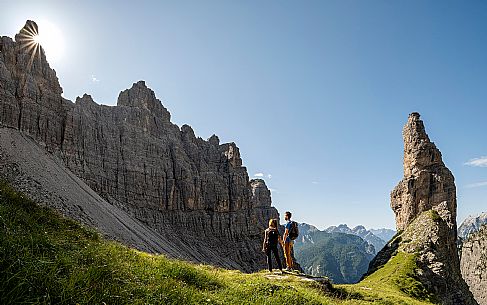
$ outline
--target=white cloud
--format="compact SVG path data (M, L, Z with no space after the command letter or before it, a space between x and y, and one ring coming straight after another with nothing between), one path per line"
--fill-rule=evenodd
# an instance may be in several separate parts
M253 177L264 177L264 174L262 173L257 173L253 175L255 176Z
M270 179L273 177L271 176L273 175L269 174L266 176Z
M93 83L97 83L101 81L94 75L93 76L92 74L91 79Z
M487 167L487 156L481 156L483 157L475 158L471 159L465 163L463 164L466 165L477 167Z
M482 181L484 182L479 182L466 185L467 188L474 188L487 186L487 181Z
M315 184L319 184L320 183L316 181L312 181L311 183L317 185Z

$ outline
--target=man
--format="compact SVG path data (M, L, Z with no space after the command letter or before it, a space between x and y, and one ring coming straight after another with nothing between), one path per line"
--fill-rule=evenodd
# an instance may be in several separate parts
M285 227L285 231L283 236L284 244L283 249L284 247L284 255L286 260L286 264L287 266L286 271L291 271L293 268L293 262L291 254L292 249L293 245L293 240L289 237L292 226L292 222L291 219L292 213L286 210L285 214L285 218L286 222Z

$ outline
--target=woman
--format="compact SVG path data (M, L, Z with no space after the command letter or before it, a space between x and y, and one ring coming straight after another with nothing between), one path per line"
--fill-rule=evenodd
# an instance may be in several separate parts
M282 239L277 228L278 223L276 219L269 219L269 227L265 230L265 234L262 251L266 254L267 258L267 262L269 271L272 272L272 262L271 253L274 253L275 258L277 262L279 270L282 272L282 265L279 256L278 247L278 243L282 245Z

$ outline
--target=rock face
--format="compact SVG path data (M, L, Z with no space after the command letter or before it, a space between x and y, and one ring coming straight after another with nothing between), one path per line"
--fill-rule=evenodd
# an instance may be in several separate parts
M251 202L253 207L261 207L270 206L271 204L271 193L270 191L267 187L264 180L260 179L253 179L250 181L252 194L252 198Z
M404 230L421 213L432 209L441 205L441 209L445 210L448 213L444 215L446 221L456 236L456 189L453 175L443 162L441 153L436 147L434 143L430 141L423 124L418 113L413 113L409 115L408 121L403 130L404 146L404 177L391 193L391 205L396 217L397 230Z
M467 239L463 241L461 252L461 270L463 277L470 288L475 298L480 305L487 305L487 229L487 225L483 225L478 231L470 234Z
M438 299L441 304L477 304L461 275L456 240L457 236L456 219L456 191L453 175L444 164L441 158L441 153L429 139L418 113L411 113L403 130L404 146L404 177L391 193L391 205L396 217L396 223L399 234L382 249L370 264L368 274L372 273L388 262L390 258L398 252L404 252L414 255L417 267L414 271L414 277L418 279L427 291Z
M15 128L29 136L55 156L63 160L65 166L106 201L121 209L159 234L167 232L177 232L181 238L181 243L197 240L201 248L209 249L217 254L234 260L242 270L251 271L263 266L264 261L259 252L262 234L269 218L278 218L277 210L271 206L270 193L262 180L250 181L235 143L220 143L215 135L206 140L197 137L190 126L184 125L180 128L170 121L170 114L143 81L136 82L131 88L121 92L116 107L98 105L88 94L76 99L75 103L64 99L55 71L50 68L41 47L28 48L30 29L38 27L29 20L14 41L6 36L0 38L0 123L2 127ZM211 257L202 257L200 261L210 263L214 261Z

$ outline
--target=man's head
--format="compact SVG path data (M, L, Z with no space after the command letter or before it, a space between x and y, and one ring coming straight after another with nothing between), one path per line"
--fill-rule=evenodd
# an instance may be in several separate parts
M286 211L285 214L285 220L287 221L291 219L292 213L288 211Z

